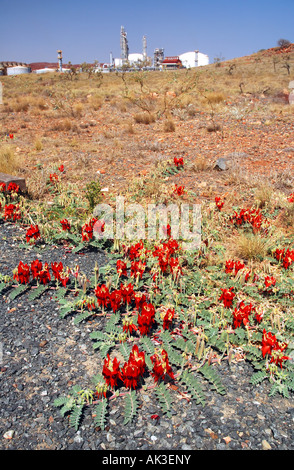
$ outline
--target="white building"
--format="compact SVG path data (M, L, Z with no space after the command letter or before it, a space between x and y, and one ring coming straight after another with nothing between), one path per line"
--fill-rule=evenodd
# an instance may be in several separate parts
M180 55L179 54L179 58L185 68L191 68L200 66L204 66L209 64L209 57L206 55L197 50L195 51L187 52Z

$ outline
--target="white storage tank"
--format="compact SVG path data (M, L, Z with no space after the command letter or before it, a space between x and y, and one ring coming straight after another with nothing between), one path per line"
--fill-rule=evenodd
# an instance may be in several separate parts
M27 66L13 66L7 68L7 75L14 75L27 74L31 73L31 68Z
M206 55L196 50L196 51L187 52L180 55L179 57L184 67L189 68L208 65L209 63L209 57Z
M144 56L143 58L143 54L137 53L132 53L128 55L128 60L131 65L136 64L138 62L143 62Z

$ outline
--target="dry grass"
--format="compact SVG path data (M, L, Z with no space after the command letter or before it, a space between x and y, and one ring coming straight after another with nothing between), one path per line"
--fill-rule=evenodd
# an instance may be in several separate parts
M263 237L259 234L245 233L240 233L231 240L230 245L229 251L231 251L232 256L237 259L250 260L263 260L272 247L272 243L269 238Z
M140 124L144 124L147 125L152 123L156 120L154 115L150 113L144 112L140 113L136 113L134 116L134 119L136 123Z
M0 166L1 172L13 175L17 173L21 165L21 161L20 160L18 156L17 158L12 147L8 145L4 145L0 150Z
M271 185L267 182L262 182L256 190L255 193L255 200L258 208L263 208L266 206L270 207L269 206L273 195L273 189Z

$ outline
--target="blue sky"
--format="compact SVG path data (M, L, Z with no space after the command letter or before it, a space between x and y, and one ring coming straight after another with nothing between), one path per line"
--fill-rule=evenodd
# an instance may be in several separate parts
M64 64L68 61L75 63L99 61L108 62L111 51L114 57L120 57L120 29L123 24L127 33L130 53L142 52L142 36L147 35L147 54L153 57L154 48L164 48L165 56L176 55L197 49L209 56L211 63L216 56L229 59L254 53L263 48L275 47L279 38L285 38L294 43L294 0L176 0L136 0L108 0L58 0L0 0L0 61L10 60L23 61L28 63L42 61L57 62L57 49L62 49Z

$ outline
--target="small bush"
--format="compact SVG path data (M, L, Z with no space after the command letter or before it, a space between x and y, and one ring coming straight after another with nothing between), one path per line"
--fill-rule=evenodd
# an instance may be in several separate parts
M0 150L0 166L1 172L7 173L8 174L12 174L16 172L18 170L19 166L19 160L15 155L13 150L10 146L6 145L8 146L3 146Z
M155 118L152 114L145 112L142 113L139 113L135 114L134 119L136 123L145 124L147 125L152 123L155 122Z

